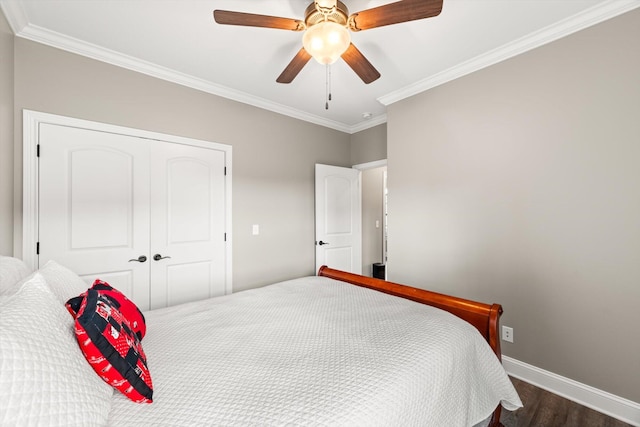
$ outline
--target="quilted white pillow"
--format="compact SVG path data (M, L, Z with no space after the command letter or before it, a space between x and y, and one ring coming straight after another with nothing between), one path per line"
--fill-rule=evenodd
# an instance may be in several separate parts
M5 256L0 256L0 294L3 294L14 285L28 276L32 272L23 261L17 258Z
M52 260L51 260L38 270L44 278L51 290L62 304L65 304L70 298L75 297L86 291L90 286L83 279L70 269Z
M50 290L42 275L36 273L12 295L0 297L0 386L0 425L97 426L106 424L112 398L113 390L96 375L82 355L73 332L73 319Z

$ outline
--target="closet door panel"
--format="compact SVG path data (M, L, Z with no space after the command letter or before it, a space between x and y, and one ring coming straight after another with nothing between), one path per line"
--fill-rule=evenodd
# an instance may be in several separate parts
M149 158L148 141L134 137L59 125L41 124L39 131L40 152L39 173L39 238L40 245L39 266L52 259L77 273L90 285L96 278L107 281L125 293L142 309L149 308L149 262L130 261L149 255Z
M207 261L203 262L185 263L171 265L167 267L167 305L174 305L187 302L209 298L211 294L209 289L211 281L212 262Z
M207 242L211 240L211 195L214 183L211 176L214 172L209 164L200 160L179 157L167 160L166 164L167 208L166 216L167 222L167 242L173 245L200 242Z
M151 278L151 309L225 294L225 207L223 202L225 198L225 153L218 150L179 144L164 144L163 150L151 150L151 230L151 251L158 259L152 259Z

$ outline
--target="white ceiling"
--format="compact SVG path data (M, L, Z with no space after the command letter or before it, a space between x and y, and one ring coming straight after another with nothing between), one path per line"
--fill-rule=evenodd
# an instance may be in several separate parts
M205 91L346 132L352 133L386 121L386 105L526 51L640 6L639 0L444 0L442 13L437 17L352 33L352 41L381 73L381 78L366 86L341 59L331 67L332 100L325 111L325 67L311 60L290 85L276 84L276 78L301 47L302 33L271 29L218 25L213 21L212 10L221 9L302 19L309 0L1 0L0 4L14 32L19 36ZM391 0L344 0L351 13L388 3ZM363 113L372 113L369 120L363 119Z

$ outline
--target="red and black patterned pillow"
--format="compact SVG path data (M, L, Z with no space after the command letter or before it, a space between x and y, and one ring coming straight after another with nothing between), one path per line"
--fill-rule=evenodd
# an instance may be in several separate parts
M104 281L96 279L90 289L98 291L100 295L107 296L129 322L131 327L141 341L146 333L146 324L144 316L137 306L122 293ZM86 292L79 296L68 300L66 306L69 311L75 318L80 307L82 300L86 294Z
M148 369L146 357L139 338L128 319L123 314L115 303L113 297L92 288L78 297L70 299L67 303L68 310L72 313L76 312L75 329L76 337L80 347L86 359L102 379L120 391L131 400L140 403L151 403L153 392L152 380ZM77 312L74 308L80 303Z

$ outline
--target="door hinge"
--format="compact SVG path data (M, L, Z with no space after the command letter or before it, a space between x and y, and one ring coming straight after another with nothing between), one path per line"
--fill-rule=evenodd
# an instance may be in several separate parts
M40 247L40 243L38 242L36 242L36 255L39 255Z
M224 236L224 240L226 243L227 239L227 234L225 231Z
M37 144L36 151L36 156L39 157L40 157L40 144Z
M225 165L224 170L224 176L228 175L227 174L227 168Z

